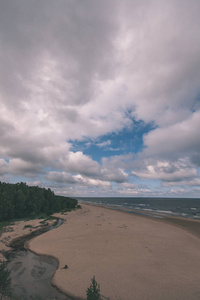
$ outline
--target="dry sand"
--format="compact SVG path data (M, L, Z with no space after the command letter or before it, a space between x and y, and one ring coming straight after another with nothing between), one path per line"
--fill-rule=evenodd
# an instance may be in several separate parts
M177 226L160 221L152 218L144 217L94 206L82 205L82 210L78 210L70 213L65 217L67 221L60 227L52 231L46 233L31 240L29 245L32 250L38 253L51 255L55 257L59 260L59 267L52 280L60 289L68 293L84 298L86 294L86 290L89 286L93 275L95 275L97 281L100 285L101 293L112 300L116 299L127 300L139 300L151 299L155 300L174 299L186 300L200 299L200 239L196 236ZM195 222L196 226L200 227L200 222ZM67 263L69 269L63 269Z

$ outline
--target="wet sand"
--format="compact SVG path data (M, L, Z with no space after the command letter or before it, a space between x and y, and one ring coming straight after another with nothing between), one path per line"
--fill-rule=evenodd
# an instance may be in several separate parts
M35 299L39 300L52 299L67 300L66 296L62 294L50 284L51 278L55 272L57 268L58 263L54 258L47 256L40 256L36 255L30 251L22 251L19 250L12 253L12 259L8 263L8 267L11 271L12 287L12 293L15 300L24 300Z
M85 298L93 274L101 288L101 293L112 300L116 299L129 300L149 299L160 300L170 299L191 300L200 299L200 239L198 238L200 222L167 217L166 219L155 219L112 210L105 208L81 204L83 209L75 211L63 216L67 221L62 226L30 241L29 245L30 249L40 254L50 255L58 259L59 263L58 269L54 275L52 281L58 288L69 294ZM63 269L67 263L69 269Z
M56 221L54 220L50 220L46 224L41 224L41 222L45 220L43 219L36 219L32 220L26 221L23 220L12 223L8 226L4 228L0 232L0 260L5 260L3 253L9 251L13 250L11 249L10 245L14 240L26 235L28 235L32 233L37 231L37 230L42 228L45 226L50 226Z
M195 235L200 238L200 221L196 220L187 219L181 218L169 217L169 216L165 218L164 219L163 221L177 226Z
M49 256L39 256L30 251L26 251L26 244L28 240L48 230L54 229L55 219L49 221L41 224L42 219L37 220L18 221L4 228L1 233L0 240L0 251L2 251L0 260L8 258L8 268L11 272L10 276L11 278L12 298L18 300L39 299L44 300L57 299L62 300L70 299L65 295L60 293L59 290L51 285L51 279L57 268L58 264L57 260ZM63 220L59 220L56 226L59 226Z

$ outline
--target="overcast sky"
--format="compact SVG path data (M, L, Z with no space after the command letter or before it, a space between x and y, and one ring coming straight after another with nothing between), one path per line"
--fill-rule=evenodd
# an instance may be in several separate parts
M196 0L35 0L0 0L0 180L12 183L24 181L28 184L51 188L58 194L73 196L101 196L200 197L200 16L200 1Z

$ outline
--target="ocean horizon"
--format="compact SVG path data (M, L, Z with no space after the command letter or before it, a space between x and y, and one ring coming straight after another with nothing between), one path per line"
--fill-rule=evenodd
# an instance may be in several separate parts
M99 205L106 207L109 207L113 209L126 211L127 212L136 214L141 215L148 215L154 217L163 216L163 217L167 216L182 217L192 219L200 220L200 198L161 198L139 197L135 197L129 198L131 197L77 197L76 199L80 202L88 204Z

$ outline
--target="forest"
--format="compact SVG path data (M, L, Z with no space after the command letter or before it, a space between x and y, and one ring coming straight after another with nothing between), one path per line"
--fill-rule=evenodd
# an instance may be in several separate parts
M61 196L55 195L53 191L50 189L41 188L37 186L29 186L22 182L14 184L0 182L0 221L5 221L9 220L29 217L30 219L43 214L46 215L51 215L52 213L70 210L76 208L78 201L75 199L68 197Z

